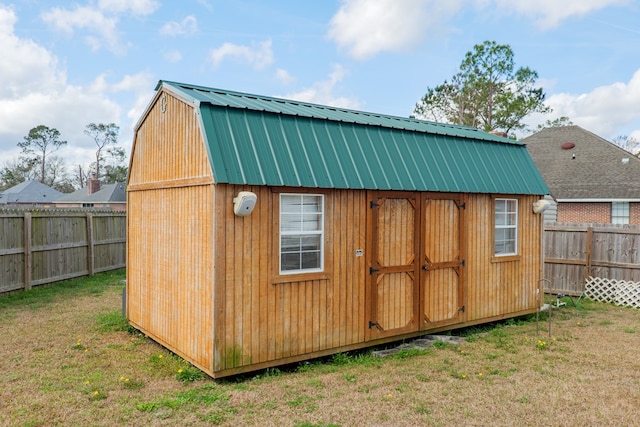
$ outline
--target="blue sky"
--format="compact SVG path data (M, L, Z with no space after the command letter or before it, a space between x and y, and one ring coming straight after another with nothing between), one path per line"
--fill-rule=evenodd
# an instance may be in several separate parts
M83 132L88 123L114 122L120 126L120 144L130 150L134 126L152 97L157 80L162 79L408 117L427 87L436 86L456 73L465 53L487 39L512 46L517 66L526 66L537 71L553 113L545 117L530 117L530 125L567 115L573 122L605 138L628 135L640 138L640 3L632 0L330 0L319 1L255 0L188 0L176 1L146 0L78 0L73 2L28 0L10 3L0 1L0 166L18 155L17 143L39 123L59 130L69 146L59 153L71 167L90 164L94 149L93 143Z

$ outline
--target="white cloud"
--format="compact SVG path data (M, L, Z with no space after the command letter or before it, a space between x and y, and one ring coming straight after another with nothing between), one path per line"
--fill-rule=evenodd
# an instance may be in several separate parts
M120 16L145 16L151 14L159 7L159 3L153 0L100 0L96 6L92 3L86 6L78 5L72 8L55 7L41 14L41 19L55 29L71 36L78 30L86 33L84 41L95 51L105 48L115 54L123 54L130 45L122 41L117 28Z
M366 59L382 52L401 51L416 45L424 39L430 32L443 30L446 26L446 21L462 8L462 2L458 0L379 0L375 1L365 0L343 0L340 8L330 21L328 37L336 42L339 47L347 50L351 56L357 59Z
M163 55L163 57L167 62L172 63L176 63L181 61L183 57L181 52L178 50L168 50L170 51L166 51Z
M0 46L2 46L2 53L0 59L0 101L28 93L40 91L52 86L58 85L65 80L65 74L63 70L59 70L57 58L44 48L31 40L18 38L14 33L14 25L18 20L12 8L0 6ZM0 120L0 133L5 127L12 126L12 122L8 120Z
M348 73L340 64L334 65L332 71L326 80L314 83L312 86L301 91L282 96L283 98L292 99L300 101L332 106L340 108L359 109L359 103L357 99L334 95L337 84L341 82Z
M640 70L637 70L628 82L616 82L610 85L598 87L587 93L577 95L565 93L552 94L545 103L553 108L554 117L567 116L573 123L591 131L604 138L611 138L617 135L618 130L636 124L640 121ZM629 135L634 135L640 132L634 131Z
M631 0L469 0L375 0L342 0L341 5L329 23L328 37L355 59L364 60L383 52L395 52L407 50L421 43L429 36L450 31L452 18L463 9L487 10L496 13L516 14L527 17L543 30L555 27L568 18L576 16L582 16L607 7L631 4Z
M226 58L235 58L250 65L257 70L263 69L272 64L274 60L271 40L266 40L259 43L253 43L249 46L238 45L231 43L225 43L218 48L211 50L209 56L215 67L218 67Z
M126 50L126 46L120 40L117 30L117 18L113 17L107 17L102 11L89 7L77 6L72 10L57 8L52 9L41 15L42 20L54 28L71 36L76 29L85 30L91 33L97 33L98 37L91 35L85 37L85 42L91 46L92 50L96 51L103 47L114 53L121 54Z
M94 150L93 142L84 135L85 126L89 123L112 122L121 123L122 109L114 99L115 96L133 96L136 106L151 99L154 80L149 72L126 76L116 83L110 84L106 75L100 75L87 85L72 85L67 82L65 71L59 68L58 59L47 49L31 40L18 37L13 31L17 19L13 9L0 5L0 43L2 50L0 57L0 125L0 159L6 160L17 157L19 151L16 146L32 128L41 124L58 129L61 133L61 139L68 141L68 145L57 153L66 160L69 166L91 162ZM131 145L132 126L121 126L120 143L127 148ZM127 115L133 124L132 114L140 114L144 109L144 105Z
M294 83L296 79L286 70L280 68L276 70L276 78L282 83L286 85L288 85Z
M98 4L100 10L107 12L124 13L132 14L136 16L146 16L151 14L157 10L160 6L159 2L152 0L100 0Z
M629 4L630 0L564 0L560 1L554 0L495 0L495 5L498 10L506 11L510 11L517 14L527 16L534 20L535 24L542 29L548 29L556 27L564 20L574 16L582 16L601 9L612 6L617 6Z
M181 22L173 21L166 23L160 30L160 34L166 36L185 36L193 34L197 32L198 28L197 19L191 15L184 18Z
M205 8L210 11L213 11L213 7L208 0L197 0L197 3L204 7Z

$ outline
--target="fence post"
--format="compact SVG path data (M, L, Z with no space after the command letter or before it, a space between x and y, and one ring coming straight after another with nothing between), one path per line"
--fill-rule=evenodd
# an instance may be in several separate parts
M587 279L588 280L591 274L592 255L593 237L593 226L587 226L586 239L586 254L585 277L585 283Z
M91 213L87 213L86 216L87 238L87 267L88 273L91 277L94 273L95 264L94 255L94 248L93 225L93 217Z
M32 286L31 285L32 278L31 274L32 270L32 215L30 212L25 212L23 217L24 227L24 239L23 243L24 253L24 286L25 290L30 290Z

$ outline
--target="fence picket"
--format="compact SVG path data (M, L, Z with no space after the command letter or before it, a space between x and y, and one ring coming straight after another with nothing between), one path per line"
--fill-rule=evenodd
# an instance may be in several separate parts
M56 209L24 210L0 210L0 229L3 233L0 239L0 293L22 289L27 290L34 286L125 267L126 257L126 213L118 211Z
M640 264L636 255L640 252L640 226L630 225L600 224L580 224L546 223L544 234L544 278L551 282L550 291L563 294L578 295L585 291L585 283L589 277L599 277L611 280L623 280L635 282L640 282Z

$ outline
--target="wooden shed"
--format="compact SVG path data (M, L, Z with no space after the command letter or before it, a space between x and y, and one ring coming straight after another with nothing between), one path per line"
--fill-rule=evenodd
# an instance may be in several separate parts
M541 270L541 215L534 213L533 205L549 191L522 143L474 129L170 82L160 81L154 97L135 129L127 193L127 315L131 325L216 378L440 331L535 312Z

